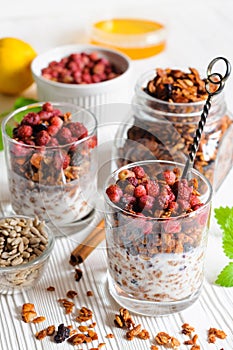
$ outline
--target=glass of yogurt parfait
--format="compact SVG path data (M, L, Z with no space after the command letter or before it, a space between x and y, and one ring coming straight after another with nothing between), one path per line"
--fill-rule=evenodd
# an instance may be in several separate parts
M117 170L108 178L104 188L104 194L106 207L105 218L108 265L108 280L110 293L119 304L129 310L139 314L155 316L181 311L195 302L200 294L204 278L204 264L207 242L212 193L212 188L207 178L196 170L192 169L189 179L182 179L182 173L184 165L170 161L153 160L132 163Z
M90 112L75 105L67 103L60 103L40 102L16 110L5 118L2 126L5 154L6 159L11 203L13 212L19 215L34 216L51 223L59 228L58 233L61 228L78 222L94 210L93 194L96 190L97 158L97 122L95 116Z

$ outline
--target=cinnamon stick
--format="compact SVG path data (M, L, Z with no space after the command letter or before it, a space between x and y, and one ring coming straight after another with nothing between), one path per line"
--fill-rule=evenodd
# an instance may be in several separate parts
M93 231L85 238L83 242L76 247L72 252L70 256L70 264L74 266L83 262L89 255L105 238L105 226L104 219L99 222L99 223Z

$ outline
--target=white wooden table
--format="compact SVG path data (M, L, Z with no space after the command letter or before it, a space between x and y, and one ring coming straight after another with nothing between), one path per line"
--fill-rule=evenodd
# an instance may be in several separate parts
M232 43L233 21L233 4L231 0L216 1L146 0L139 4L134 1L119 1L119 4L102 0L99 4L99 9L93 10L93 5L90 0L82 4L76 1L69 1L70 10L66 9L63 14L59 3L54 14L52 7L53 2L46 2L48 15L46 17L46 8L40 5L38 13L32 8L25 7L25 15L18 6L14 15L10 9L10 4L0 15L0 35L19 37L31 43L37 51L41 52L57 45L86 41L86 37L78 35L92 19L102 18L104 12L108 17L117 15L139 17L148 17L152 19L165 21L168 29L166 51L157 56L142 61L133 61L132 89L127 97L129 103L132 96L134 83L141 73L156 67L181 67L193 66L204 71L211 59L217 56L225 56L233 65L233 47ZM0 350L35 350L72 349L71 345L66 342L58 345L48 339L41 341L36 340L34 335L36 331L52 324L57 326L61 323L77 326L72 315L66 315L56 299L65 297L66 292L71 289L77 290L78 296L75 301L77 307L86 306L93 310L100 342L106 342L106 349L119 350L150 350L151 340L136 339L131 342L126 340L124 331L114 326L114 316L120 308L108 293L106 277L106 255L104 243L93 252L81 267L84 276L78 284L74 279L74 269L69 263L69 257L72 250L88 233L93 227L88 227L68 237L57 238L48 268L40 282L30 291L12 296L0 296ZM143 325L153 337L161 330L177 337L182 341L186 338L180 334L181 325L186 322L195 327L199 337L198 342L203 350L233 350L233 288L223 288L214 284L217 275L227 262L221 247L221 232L213 218L212 220L207 252L204 288L198 301L188 309L180 313L164 317L144 317L133 315L135 322ZM233 171L231 171L213 200L213 207L233 205ZM34 302L38 314L46 316L44 324L34 325L23 323L20 317L21 305L26 302ZM6 212L6 204L9 198L4 156L0 151L0 193L1 211ZM211 327L224 330L227 334L226 340L219 340L214 344L207 344L207 330ZM109 120L109 125L105 124L100 132L100 140L103 150L107 140L112 141L115 120ZM229 110L233 111L233 77L226 84L225 94ZM15 97L0 96L0 113L12 107ZM33 86L23 94L36 98L35 86ZM98 341L90 345L83 345L83 349L96 348ZM55 286L55 292L48 293L45 289L51 285ZM86 297L87 290L93 290L94 297ZM106 340L107 333L113 333L115 338ZM180 350L191 348L181 344Z

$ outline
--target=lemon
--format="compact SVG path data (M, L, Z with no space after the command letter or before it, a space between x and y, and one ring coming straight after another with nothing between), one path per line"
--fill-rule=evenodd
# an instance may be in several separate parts
M0 93L10 95L16 95L18 94L30 86L33 82L33 78L31 72L30 66L32 61L37 54L31 46L27 43L19 39L10 37L0 38Z

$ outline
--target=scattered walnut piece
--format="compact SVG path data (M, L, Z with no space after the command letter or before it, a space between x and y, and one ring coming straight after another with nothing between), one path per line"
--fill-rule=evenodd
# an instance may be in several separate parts
M98 340L98 336L96 332L91 329L88 329L87 332L89 337L93 340Z
M115 325L121 328L126 327L128 329L132 328L135 325L133 320L128 310L124 308L120 308L119 313L119 315L115 315L115 319L114 321Z
M200 345L196 345L196 344L192 346L190 350L200 350Z
M215 343L216 339L217 338L221 339L225 339L227 336L225 332L221 330L215 329L217 328L210 328L208 331L208 342L211 343Z
M69 338L68 337L68 342L74 345L83 344L85 342L86 338L86 336L85 335L81 333L76 333L78 334L75 334Z
M25 303L24 305L23 303L22 310L22 320L27 323L31 322L37 317L37 313L36 313L34 304L30 303Z
M165 345L169 343L171 339L171 336L168 334L164 332L159 332L156 336L155 338L156 342L160 345Z
M148 331L144 329L142 330L141 330L139 334L137 336L138 338L146 340L150 338L150 335Z
M65 298L60 298L62 299L58 299L58 302L62 304L65 309L65 313L68 314L72 313L73 309L75 305L74 303L70 301Z
M187 323L184 323L182 326L182 333L186 335L191 335L193 331L194 332L195 332L195 328L191 326Z
M99 343L98 345L98 349L100 349L106 346L106 343L102 342L104 343Z
M39 316L35 318L31 321L34 323L40 323L45 321L46 319L47 318L43 316Z
M40 340L44 339L47 335L47 331L48 330L44 329L42 330L38 332L37 332L35 336L36 336L36 339Z
M180 342L177 338L173 337L171 337L170 341L172 348L176 348L180 346Z
M96 322L91 323L88 327L89 328L95 328L96 326Z
M51 292L55 291L55 287L51 286L49 286L46 290L50 292Z
M140 324L138 325L133 327L131 330L127 331L126 336L128 340L133 340L135 336L137 336L141 331L141 326Z
M83 307L79 310L78 315L75 320L81 323L82 322L83 322L87 321L91 319L93 315L93 312L87 308L85 307Z
M74 299L75 295L76 297L78 293L77 292L73 290L69 290L66 294L67 298Z
M151 345L151 350L159 350L159 348L155 345Z
M78 328L80 332L84 332L83 333L87 331L89 329L87 328L89 327L80 325Z
M52 336L55 332L55 325L51 325L47 327L46 330L48 336Z
M111 333L110 333L106 335L106 338L114 338L114 335Z

